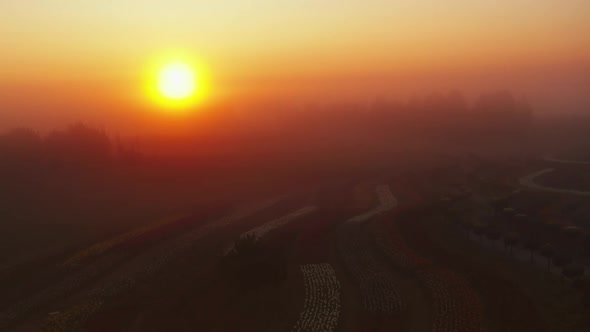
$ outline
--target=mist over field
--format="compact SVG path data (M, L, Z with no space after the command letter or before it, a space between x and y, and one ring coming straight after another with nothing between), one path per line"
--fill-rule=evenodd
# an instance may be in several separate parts
M210 2L125 0L109 3L92 0L65 2L7 0L0 3L0 316L0 331L122 331L461 332L581 332L590 330L590 60L590 4L586 1L390 1L376 0L276 2L267 0Z

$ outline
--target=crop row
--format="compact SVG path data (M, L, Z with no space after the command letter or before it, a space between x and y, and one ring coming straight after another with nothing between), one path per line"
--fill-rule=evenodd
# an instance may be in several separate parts
M394 263L402 268L409 269L413 269L432 264L429 260L418 254L408 246L404 239L396 232L388 233L381 231L376 228L372 228L372 236L374 237L377 248L393 261Z
M138 278L148 276L155 272L172 259L188 249L201 238L217 228L225 226L253 214L262 209L268 207L270 203L262 203L235 212L217 221L195 229L184 235L172 241L151 249L149 253L137 257L127 264L118 273L120 277L107 283L100 283L88 292L86 302L97 303L103 303L105 298L112 296L132 287ZM71 275L62 281L45 289L37 294L16 303L0 314L0 328L7 326L13 322L21 319L31 312L39 309L79 289L85 284L89 282L115 267L123 258L116 256L111 256L100 260ZM78 321L72 318L78 310L68 313L69 317L66 321L73 323ZM100 305L91 307L97 309ZM58 314L55 319L60 319Z
M0 328L3 328L15 321L23 318L26 314L39 309L48 304L69 294L82 287L83 285L112 268L119 260L114 257L109 257L108 259L104 259L68 277L64 280L43 290L35 295L24 299L10 306L0 314Z
M374 229L372 233L380 250L396 264L402 268L415 272L419 280L430 296L433 310L433 331L444 332L468 332L481 331L482 309L479 296L471 286L467 280L455 272L434 267L430 261L417 253L406 244L404 240L394 227L392 233L388 236Z
M84 261L101 255L112 249L133 239L139 237L143 234L157 230L164 227L168 224L175 222L179 219L183 218L183 216L177 216L173 217L169 217L147 225L138 228L126 233L122 234L103 242L98 243L76 253L69 258L65 260L62 266L67 267L72 267L79 266Z
M393 209L396 205L397 201L391 192L389 186L385 185L380 185L376 187L375 192L378 199L379 205L368 211L361 214L355 216L348 220L347 219L347 223L362 223L372 218L377 215L389 210Z
M45 332L60 332L70 330L76 330L82 328L81 323L87 318L91 316L101 307L102 303L101 301L88 301L74 306L62 313L57 313L49 316L44 323L43 330Z
M478 295L471 287L464 278L449 270L437 269L422 270L418 273L418 277L429 292L432 298L434 311L433 316L433 331L448 332L470 332L482 330L481 316L482 308Z
M272 198L257 203L245 206L239 209L233 213L229 214L213 223L208 224L204 227L209 231L211 231L228 226L238 220L251 216L260 211L268 208L280 201L280 198Z
M340 295L341 287L334 270L330 264L324 263L322 264L316 264L302 265L301 270L303 275L305 290L305 294L304 307L292 332L330 332L335 330L338 323L340 312Z
M242 235L243 237L248 236L253 236L257 238L261 238L267 233L275 229L285 225L295 220L303 217L316 211L318 207L312 206L306 206L288 214L268 222L247 232Z
M101 285L93 289L88 297L92 303L104 303L109 299L130 289L142 278L146 278L154 274L171 261L183 253L189 250L195 243L215 230L230 225L236 221L247 217L271 205L269 202L237 211L217 221L196 229L188 233L169 244L157 249L155 253L146 257L142 257L127 265L119 278L106 284ZM78 321L83 320L90 315L81 316ZM72 319L72 323L81 324ZM94 307L96 311L100 307Z
M389 266L377 257L374 246L360 227L350 227L347 229L342 229L341 237L339 241L339 252L347 269L359 286L364 308L371 312L376 312L399 313L405 308L405 306L395 281L392 277Z

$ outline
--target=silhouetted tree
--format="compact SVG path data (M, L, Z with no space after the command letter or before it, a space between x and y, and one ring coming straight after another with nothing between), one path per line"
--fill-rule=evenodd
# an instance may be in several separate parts
M579 242L582 238L582 231L579 227L573 226L567 226L562 228L562 232L565 242L565 247L568 251L570 255L575 256L578 254L577 250Z
M105 132L95 129L83 124L76 124L69 127L62 131L56 131L51 133L46 139L50 154L58 163L69 165L91 165L102 164L109 160L112 156L112 145L110 139Z
M590 234L587 234L583 239L582 245L584 254L586 257L590 257Z
M18 128L10 131L4 135L0 136L0 172L5 176L11 176L28 173L41 167L45 157L43 151L43 143L41 138L37 133L30 129L22 128Z
M486 233L486 237L492 241L496 241L500 238L501 234L500 230L499 230L496 228L491 226L487 228Z
M531 108L525 100L518 100L508 91L499 91L481 95L476 101L474 107L481 120L480 127L485 128L494 133L515 133L520 131L530 124L532 116Z
M564 276L571 280L572 280L581 276L584 274L584 268L580 266L576 265L570 265L563 268L562 273Z
M550 268L551 258L554 256L555 252L554 246L546 242L541 248L541 255L545 257L547 260L547 266L548 270Z
M530 238L526 243L526 247L530 252L531 263L535 262L534 261L534 252L538 250L539 249L541 244L538 240L534 238Z
M520 238L518 233L514 232L511 232L507 234L504 239L504 243L508 246L509 250L509 251L512 255L512 249L515 245L519 243Z
M572 284L574 288L581 290L588 289L586 290L590 291L590 276L580 276L574 279L573 284Z
M246 288L259 287L267 283L280 281L285 278L287 272L285 247L269 246L253 235L241 236L235 243L233 247L221 260L221 265L226 277L238 285Z
M553 256L553 263L556 267L561 268L571 263L572 261L572 259L570 255L561 252Z
M473 231L475 235L479 236L480 240L482 240L482 236L485 234L486 230L486 226L481 224L476 224L475 226L474 224Z

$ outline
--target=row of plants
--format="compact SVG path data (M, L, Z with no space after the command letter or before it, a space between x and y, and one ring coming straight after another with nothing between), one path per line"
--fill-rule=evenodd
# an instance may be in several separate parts
M372 235L379 249L397 266L415 275L429 295L433 311L432 330L442 332L473 332L482 330L482 317L483 309L479 295L465 278L453 271L436 267L431 261L417 253L409 247L394 225L387 232L383 232L384 224L376 223L372 231Z
M82 328L81 324L88 318L90 317L99 310L103 303L100 301L88 301L68 308L66 311L52 314L44 322L42 330L45 332L59 332L69 330L76 330Z
M44 323L44 327L54 329L51 331L74 331L96 312L101 308L102 304L107 303L109 299L133 288L139 280L147 278L163 268L167 264L189 250L204 237L221 227L227 226L239 220L249 216L268 206L267 203L239 210L216 221L194 229L171 242L166 244L145 256L139 256L129 262L118 272L118 277L104 282L100 282L88 291L82 301ZM74 276L32 298L26 300L35 305L23 303L9 312L11 321L21 318L30 312L65 296L80 288L81 283L90 279L106 269L97 264L92 264ZM87 310L78 310L75 308L93 308L91 312ZM63 314L68 317L62 319ZM1 325L3 316L0 316ZM59 320L59 324L54 323Z
M114 267L120 262L121 258L112 256L95 263L67 277L63 280L42 290L32 296L23 299L13 304L0 313L0 329L9 326L15 322L22 320L29 314L44 307L45 306L74 292Z
M261 238L262 237L269 232L273 230L283 226L293 221L306 216L316 211L318 207L314 206L306 206L288 214L281 217L275 219L253 229L243 234L242 236L253 236L257 238Z
M349 223L360 223L365 222L378 215L382 213L392 209L396 206L397 202L396 198L392 194L388 185L379 185L375 188L375 192L378 201L378 205L368 211L355 216L346 221Z
M78 267L85 262L94 258L102 255L133 240L147 235L154 232L159 231L168 225L178 221L187 216L172 216L135 229L131 231L114 237L110 239L96 244L77 252L65 260L61 265L63 267Z
M408 246L406 242L398 232L385 232L375 226L371 228L373 238L376 244L377 248L393 261L398 266L404 269L412 270L433 264L432 262L426 258L418 254Z
M372 312L401 313L405 308L405 303L403 300L397 284L392 277L389 266L376 255L375 246L368 238L367 233L362 229L363 225L350 225L345 225L340 231L338 242L338 247L340 256L347 270L358 285L362 299L363 307L368 311Z
M330 332L335 331L339 321L341 306L340 297L341 287L334 270L330 264L326 263L314 264L302 265L300 268L304 279L305 293L304 307L292 331L295 332Z
M78 267L91 260L113 250L120 249L126 250L132 248L136 248L142 245L164 237L176 231L182 230L192 226L194 219L207 219L209 216L205 214L198 216L194 216L181 215L168 217L135 229L131 231L121 234L110 239L96 244L77 252L65 260L61 265L63 267L73 268ZM262 209L269 207L277 202L277 199L270 199L245 206L231 214L228 214L215 222L204 226L207 228L217 228L226 226L233 222L235 218L254 213Z
M469 284L465 278L452 271L445 269L430 268L418 272L417 275L419 279L429 292L431 296L433 308L433 331L465 332L482 331L482 306L478 295Z

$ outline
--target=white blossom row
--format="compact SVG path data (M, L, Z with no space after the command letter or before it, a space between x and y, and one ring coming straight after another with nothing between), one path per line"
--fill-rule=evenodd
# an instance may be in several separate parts
M384 212L393 209L397 205L397 201L391 192L388 185L378 185L375 189L379 205L368 211L350 218L346 223L361 223L367 221L375 216Z
M236 211L212 223L207 224L204 228L209 231L211 231L228 226L237 221L253 215L258 212L270 207L282 199L278 197L265 200L257 203L244 206L240 208Z
M335 330L337 326L339 318L341 305L340 300L340 295L341 287L334 270L330 264L326 263L316 264L303 265L300 267L303 275L305 290L305 294L304 307L292 332L330 332Z
M316 211L318 207L314 206L306 206L288 214L268 222L247 232L242 235L242 237L253 235L257 238L261 238L267 233L273 230L283 226L293 221L303 217Z
M373 231L377 247L393 262L401 268L416 272L417 278L429 294L432 305L433 313L432 331L440 332L476 332L482 330L482 308L479 296L466 279L453 271L435 267L429 259L421 256L406 244L404 240L394 226L392 234L385 234L381 232Z

